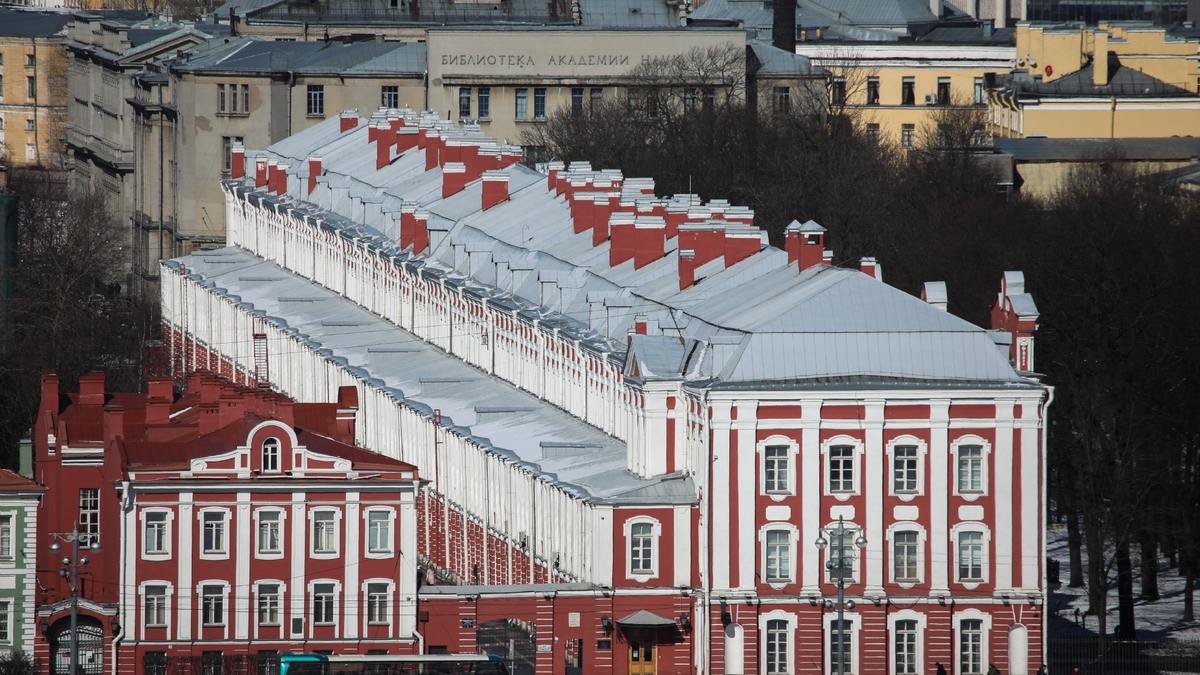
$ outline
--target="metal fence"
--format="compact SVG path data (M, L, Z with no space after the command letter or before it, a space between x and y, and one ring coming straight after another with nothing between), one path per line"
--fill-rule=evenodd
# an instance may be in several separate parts
M1074 675L1076 668L1079 675L1149 675L1173 673L1200 673L1200 641L1128 641L1100 640L1096 638L1075 638L1071 639L1052 639L1047 643L1050 675Z

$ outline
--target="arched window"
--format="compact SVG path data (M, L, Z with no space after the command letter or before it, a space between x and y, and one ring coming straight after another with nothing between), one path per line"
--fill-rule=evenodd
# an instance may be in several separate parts
M280 443L277 439L272 437L265 440L262 445L262 471L265 473L278 473L280 470Z

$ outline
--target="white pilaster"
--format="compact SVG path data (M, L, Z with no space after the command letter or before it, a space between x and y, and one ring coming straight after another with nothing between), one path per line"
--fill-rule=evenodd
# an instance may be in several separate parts
M1042 498L1041 482L1044 469L1039 460L1045 455L1039 443L1040 435L1038 412L1041 406L1036 401L1028 400L1023 403L1021 419L1018 423L1021 444L1020 449L1021 469L1019 480L1021 491L1021 542L1019 553L1022 564L1021 586L1028 591L1042 590L1042 578L1040 572L1042 549L1040 538L1043 532L1044 514L1045 505Z
M236 510L234 516L234 526L229 543L234 547L235 567L235 581L233 591L234 623L234 638L240 640L248 640L252 613L251 594L253 581L250 577L250 565L251 551L255 545L251 513L250 494L246 492L238 492L236 496Z
M755 436L757 425L757 400L744 400L737 403L737 420L732 423L737 435L736 460L737 464L736 496L738 529L739 589L750 590L755 588L756 557L757 547L756 543L757 535L755 524L756 482L756 449Z
M192 572L195 562L195 553L192 546L193 538L193 495L189 492L180 492L179 497L179 516L174 523L178 529L178 545L176 559L178 567L178 582L176 586L176 617L174 622L177 627L176 638L181 641L192 639L191 629L193 616L193 601L195 594L192 578Z
M995 591L999 593L1012 591L1013 583L1013 544L1013 473L1014 469L1013 442L1014 426L1013 422L1014 400L996 400L996 413L995 446L991 457L994 480L993 502L995 511L995 528L992 542L994 553L991 559L995 561Z
M346 495L345 532L344 548L341 552L345 573L342 608L345 615L341 623L343 630L343 638L354 639L358 637L361 613L360 609L362 592L360 586L360 562L363 558L362 545L360 540L361 524L360 493L347 491Z
M801 578L802 582L802 595L819 594L821 573L820 551L813 545L819 535L822 517L820 510L821 484L820 461L820 422L821 400L803 402L801 406L801 436L799 484L802 508L801 540L799 546L802 556Z
M948 550L949 523L948 504L952 487L950 483L952 458L949 449L948 431L950 400L932 400L930 407L930 453L929 457L930 477L928 489L930 496L930 594L949 594L949 574L951 562Z
M732 464L730 455L729 436L731 421L731 403L727 401L713 401L711 406L712 418L710 433L712 441L712 466L713 483L711 491L713 501L712 510L713 514L712 533L713 546L712 551L713 589L731 589L730 560L735 551L729 537L732 514L731 491L729 476Z
M887 461L883 440L883 429L885 404L882 400L864 402L865 455L864 459L865 473L865 535L868 541L863 566L866 580L864 594L868 596L883 596L884 567L883 563L886 540L884 525L884 515L886 487L886 469Z

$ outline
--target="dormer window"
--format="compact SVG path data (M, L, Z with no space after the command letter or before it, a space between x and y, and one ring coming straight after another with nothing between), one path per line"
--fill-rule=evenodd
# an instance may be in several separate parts
M267 438L262 445L262 472L267 473L278 473L280 470L280 444L277 438Z

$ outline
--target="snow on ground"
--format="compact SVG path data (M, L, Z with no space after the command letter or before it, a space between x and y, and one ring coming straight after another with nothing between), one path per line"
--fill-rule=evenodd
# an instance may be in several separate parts
M1066 524L1054 524L1047 532L1047 556L1060 562L1060 584L1051 584L1048 608L1051 614L1049 628L1050 638L1092 637L1096 634L1098 623L1096 617L1083 617L1088 607L1085 587L1071 589L1067 585L1070 574ZM1176 568L1170 568L1164 556L1159 563L1159 589L1161 598L1154 602L1135 600L1135 615L1138 637L1142 639L1200 640L1200 622L1182 622L1184 580ZM1114 567L1108 575L1107 627L1111 633L1117 622L1117 594ZM1140 592L1140 564L1135 556L1134 565L1134 596ZM1196 592L1195 614L1200 618L1200 592ZM1087 564L1087 551L1085 546L1082 551L1085 580ZM1080 615L1078 624L1074 613L1077 608Z

